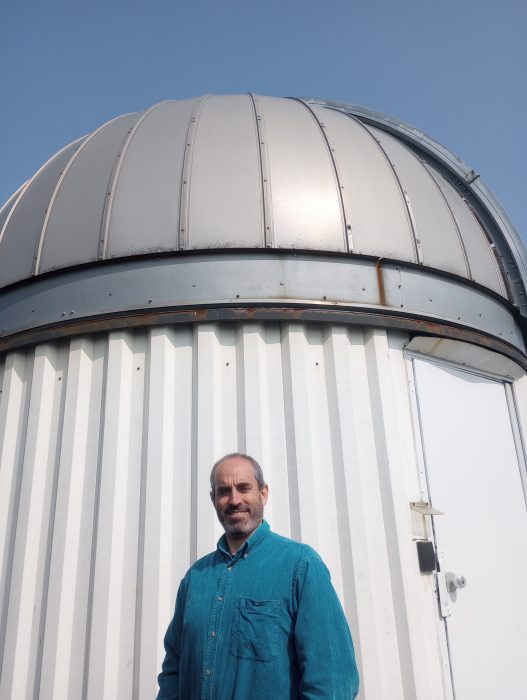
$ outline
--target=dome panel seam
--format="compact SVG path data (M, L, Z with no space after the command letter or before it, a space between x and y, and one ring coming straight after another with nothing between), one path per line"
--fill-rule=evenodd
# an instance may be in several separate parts
M332 168L333 174L335 181L338 196L341 219L343 226L343 234L345 250L349 253L353 252L353 243L351 235L351 223L348 219L342 191L343 187L342 180L336 160L334 156L334 150L331 145L325 129L325 125L320 121L311 107L303 99L291 97L290 99L302 104L309 113L317 125L320 133L325 144Z
M34 264L32 272L33 275L38 275L40 267L43 246L49 223L50 218L56 199L66 177L73 164L79 155L94 138L107 126L124 117L134 113L129 113L114 118L106 122L86 137L82 144L74 152L71 158L63 169L62 173L57 182L49 201L48 207L41 231L36 243L35 249Z
M194 146L199 118L205 103L212 94L208 93L196 99L189 121L185 138L185 146L182 164L182 168L180 186L180 192L178 226L178 233L177 250L185 250L190 244L189 226L190 214L190 190L192 171L192 163Z
M474 280L468 256L462 236L461 231L454 213L448 201L439 184L433 175L429 166L412 151L411 152L414 158L418 160L433 183L446 207L454 224L457 235L460 245L467 270L467 275L470 280Z
M248 93L252 103L255 121L256 136L258 143L258 147L260 170L263 222L263 233L264 247L268 248L273 247L274 239L274 233L272 211L272 200L269 161L266 132L262 106L258 97L252 93Z
M110 234L110 230L111 220L115 198L115 192L122 166L126 153L140 126L151 113L167 101L162 101L152 106L141 113L137 120L129 130L122 142L114 163L110 176L103 211L100 230L98 258L100 260L106 259L108 252L108 241Z
M423 259L420 245L417 233L417 228L411 205L406 191L393 164L383 146L362 121L352 114L344 111L345 114L363 129L376 146L382 155L393 177L401 198L403 206L407 219L411 242L414 253L414 261L423 265Z

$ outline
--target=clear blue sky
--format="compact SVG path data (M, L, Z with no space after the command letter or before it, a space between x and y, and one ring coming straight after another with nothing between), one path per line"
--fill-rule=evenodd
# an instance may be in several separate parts
M0 199L1 203L60 147L118 114L142 109L162 99L189 97L207 92L232 93L251 91L262 94L322 97L361 104L403 119L440 141L473 167L501 201L522 236L527 242L527 197L524 164L527 154L526 115L527 3L522 0L263 0L93 0L81 3L75 0L12 0L0 10Z

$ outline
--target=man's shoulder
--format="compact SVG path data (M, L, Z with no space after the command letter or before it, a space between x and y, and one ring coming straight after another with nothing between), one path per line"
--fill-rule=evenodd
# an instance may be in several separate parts
M203 556L194 562L189 569L188 572L189 573L195 570L200 571L214 564L217 554L217 550L214 550Z
M278 545L291 548L295 550L304 551L310 550L314 551L310 546L297 540L293 539L277 533L269 529L269 534L268 536L270 540Z
M279 548L289 554L295 555L299 559L303 560L316 559L322 561L320 555L309 545L271 531L270 530L268 538L270 546Z
M329 571L322 558L311 545L271 532L266 539L268 556L285 576L290 575L294 585L299 581L305 581L307 575L312 580L330 578Z

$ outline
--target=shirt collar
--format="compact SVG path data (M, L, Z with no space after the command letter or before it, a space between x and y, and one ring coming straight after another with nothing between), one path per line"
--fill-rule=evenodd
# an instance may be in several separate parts
M261 524L250 536L236 553L234 556L230 554L225 534L220 538L217 544L217 549L230 558L238 558L256 547L270 532L270 526L264 519Z

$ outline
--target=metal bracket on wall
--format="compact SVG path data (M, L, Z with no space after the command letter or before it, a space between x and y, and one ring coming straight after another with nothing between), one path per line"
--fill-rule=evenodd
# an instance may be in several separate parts
M443 515L443 512L434 508L427 502L423 501L417 502L410 502L410 508L415 511L423 515Z

